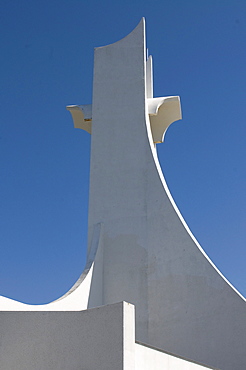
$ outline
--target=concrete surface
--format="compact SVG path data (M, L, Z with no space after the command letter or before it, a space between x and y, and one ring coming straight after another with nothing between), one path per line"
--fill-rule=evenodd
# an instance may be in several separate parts
M110 304L124 300L136 305L136 339L141 342L222 370L243 370L246 366L246 309L245 300L228 282L209 259L192 234L182 217L170 194L159 165L155 146L148 99L152 99L152 90L151 62L146 62L145 27L143 19L133 32L115 44L95 49L95 57L93 91L92 118L90 129L92 134L91 155L88 243L88 256L94 255L95 244L92 240L97 240L96 256L91 266L90 281L87 285L85 302L91 307ZM68 299L75 296L84 284L84 280L79 286L58 302L57 310L63 310ZM78 296L70 305L77 310L85 305ZM18 309L16 305L0 300L5 310ZM165 109L165 98L162 105L150 109L162 113ZM99 237L95 237L96 225L102 225ZM162 139L170 121L157 136ZM89 113L84 112L84 117L89 117Z
M197 363L195 363L186 359L177 357L177 356L147 346L136 342L135 347L135 369L138 370L207 370L213 368ZM212 369L216 370L215 368Z
M136 339L140 341L190 359L225 370L241 370L246 367L246 307L245 300L226 280L209 259L192 234L179 212L171 196L160 168L150 126L147 99L150 95L146 83L146 54L144 20L132 33L117 43L96 49L95 54L92 115L91 162L89 214L89 241L92 235L93 226L99 222L103 222L104 228L102 239L103 250L96 256L89 301L89 307L125 300L136 306ZM97 297L102 297L100 303Z
M124 302L112 305L79 312L0 312L0 370L97 370L121 370L134 369L134 347L135 343L134 330L134 307Z
M104 370L182 370L206 370L206 367L176 357L139 344L135 343L135 323L134 306L124 302L78 312L0 312L0 319L1 342L0 349L0 370Z

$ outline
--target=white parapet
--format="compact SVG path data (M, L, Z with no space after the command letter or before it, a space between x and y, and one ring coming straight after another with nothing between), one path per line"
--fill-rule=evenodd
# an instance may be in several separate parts
M188 370L206 370L206 367L194 363L143 345L135 343L135 319L134 306L125 302L115 304L78 312L0 312L1 341L0 352L0 358L1 370L47 370L51 369L58 370L84 369L89 370Z
M174 355L161 350L160 349L152 348L140 343L135 343L135 370L204 370L213 369L210 367L205 366L207 365L197 363L184 358L181 358ZM217 370L214 367L213 370Z

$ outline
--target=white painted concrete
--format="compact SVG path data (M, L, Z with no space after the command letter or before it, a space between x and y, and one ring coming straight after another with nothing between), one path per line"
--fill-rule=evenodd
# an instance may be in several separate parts
M148 98L147 101L148 112L150 121L150 125L152 133L154 143L160 143L164 141L164 135L166 131L170 124L182 118L181 113L180 98L177 96L170 96L172 97L152 98ZM92 129L92 105L75 105L71 106L66 107L70 112L72 116L75 128L79 128L91 133ZM152 67L152 57L150 56L146 63L148 67L146 74L147 92L148 96L153 95L152 77L150 75L150 70Z
M125 38L114 44L95 49L95 59L91 129L92 133L88 243L88 256L94 255L95 230L98 224L104 224L97 245L97 252L91 272L91 284L87 283L85 303L88 299L88 307L110 304L124 300L136 305L136 336L137 340L193 360L225 370L241 370L245 368L246 360L246 309L245 300L226 280L209 259L197 242L180 214L170 194L159 165L154 142L161 141L170 121L181 116L178 97L164 98L153 100L152 92L151 61L146 64L145 32L143 20L135 30ZM82 284L63 299L55 303L58 310L63 310L68 299L72 299L70 307L75 310L84 307L83 299L74 295L78 292L84 295ZM153 132L153 119L158 116L164 120L164 124L160 131L158 121ZM52 308L52 303L46 307L40 306L39 310ZM86 119L90 116L88 112L83 114ZM5 309L13 309L7 304ZM159 132L156 138L154 130Z
M74 125L75 128L79 128L91 133L92 117L92 105L73 105L71 106L67 106L66 108L71 114L73 119Z
M198 370L202 370L213 369L201 364L195 363L186 359L183 359L169 353L166 353L162 351L155 349L136 343L135 346L135 369L138 370Z
M198 366L188 361L135 343L135 317L134 306L125 302L115 304L78 312L0 312L1 343L0 348L0 370L77 370L81 369L86 370L161 370L205 370L204 366Z
M134 324L134 307L124 302L80 312L0 312L1 339L0 352L0 370L97 370L134 370L134 351L135 347Z
M131 34L117 43L96 49L95 56L92 115L91 162L89 214L89 241L95 223L104 222L103 243L103 258L95 259L94 275L99 268L102 291L98 293L99 280L93 275L89 303L89 307L100 304L108 304L123 300L133 303L136 307L136 336L137 340L207 365L227 370L242 370L246 363L246 308L245 301L213 265L195 239L179 212L170 194L161 171L152 137L147 96L151 95L148 91L150 83L146 84L146 63L144 22L141 22ZM101 302L94 299L102 296Z

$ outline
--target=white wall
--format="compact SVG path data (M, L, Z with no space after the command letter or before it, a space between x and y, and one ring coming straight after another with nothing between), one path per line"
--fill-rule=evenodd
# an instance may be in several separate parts
M202 370L206 368L139 344L135 343L135 317L134 306L125 302L115 304L78 312L0 312L0 370L7 370L137 370Z
M134 307L123 302L112 305L79 312L0 312L0 370L98 370L123 370L134 369Z
M89 217L89 242L95 224L102 222L104 225L102 249L95 262L89 301L89 307L125 300L136 306L136 340L195 361L226 370L242 370L246 363L246 302L225 279L210 261L189 230L172 199L162 174L153 143L148 116L146 96L145 73L146 62L144 21L133 32L117 43L96 49L95 56L92 115L92 130Z
M186 360L164 352L136 343L135 346L135 370L195 370L207 370L212 368Z
M93 269L84 284L60 301L52 303L43 309L82 309L89 298L89 308L122 301L130 302L136 306L136 340L190 359L226 370L242 370L246 363L246 307L245 300L226 280L211 262L197 242L182 218L169 192L160 168L152 138L147 108L146 73L146 58L144 21L141 21L134 31L125 38L114 44L95 49L94 83L93 88L91 157L88 245L88 255L93 254L93 235L97 225L103 225ZM5 299L3 303L7 309L24 309L11 304ZM35 317L24 312L23 316L13 316L19 326L18 317ZM86 290L86 297L81 297ZM58 320L61 314L56 314Z

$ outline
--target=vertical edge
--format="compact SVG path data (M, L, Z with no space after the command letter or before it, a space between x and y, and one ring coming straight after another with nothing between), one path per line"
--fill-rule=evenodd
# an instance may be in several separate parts
M147 60L146 63L146 97L149 98L153 98L153 59L151 55L150 55Z
M127 302L122 302L123 304L123 370L135 370L135 306Z
M98 245L96 254L94 258L94 265L89 294L88 304L87 308L92 308L104 305L104 293L103 295L104 287L104 246L103 237L104 239L103 230L104 225L102 222L98 224L93 227L98 229L100 226L100 232L98 241Z

